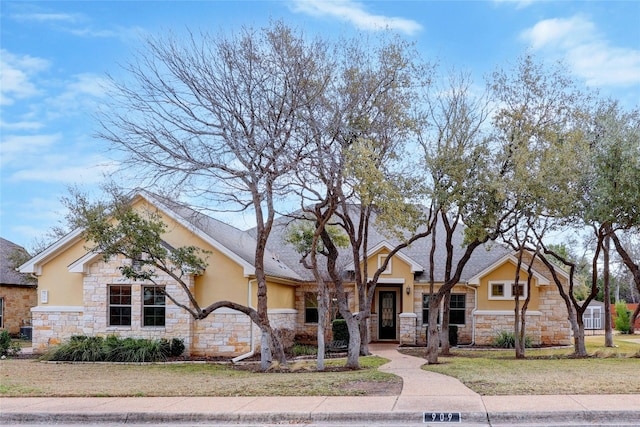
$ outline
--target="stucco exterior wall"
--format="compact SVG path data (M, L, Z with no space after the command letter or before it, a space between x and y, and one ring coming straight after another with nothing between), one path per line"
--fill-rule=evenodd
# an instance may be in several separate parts
M35 286L0 285L0 299L2 299L3 309L3 318L1 327L7 330L10 334L15 335L20 334L20 328L24 326L31 326L32 319L30 309L37 305L37 290Z
M79 240L57 256L43 265L41 274L38 277L39 299L42 291L48 291L48 300L46 304L53 306L80 306L83 304L82 299L82 289L83 279L82 275L70 273L68 270L69 265L86 254L85 246L86 244L84 240ZM43 305L42 301L38 300L38 304Z
M514 299L509 299L501 300L490 297L490 286L492 282L503 282L507 287L515 280L516 266L510 260L505 262L481 278L478 290L478 310L513 310L515 305ZM531 286L531 296L529 306L529 310L538 310L539 306L539 287L538 281L534 276ZM526 286L528 276L525 269L521 269L518 281ZM524 298L520 298L520 306L522 306Z

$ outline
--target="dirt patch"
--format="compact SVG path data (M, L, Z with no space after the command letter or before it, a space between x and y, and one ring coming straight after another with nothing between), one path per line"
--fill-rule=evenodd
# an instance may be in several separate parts
M400 394L403 386L402 382L387 383L360 381L352 381L354 382L347 383L343 385L344 389L352 394L370 396L396 396Z

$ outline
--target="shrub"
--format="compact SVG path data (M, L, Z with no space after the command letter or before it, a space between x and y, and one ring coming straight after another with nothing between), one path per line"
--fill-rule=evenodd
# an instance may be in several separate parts
M333 341L343 341L347 343L349 342L349 333L347 325L346 320L342 319L337 319L332 322L332 329Z
M8 330L5 329L0 332L0 357L14 357L20 353L20 346L14 343L13 342Z
M513 332L502 330L504 331L500 331L494 339L492 344L494 347L505 348L515 348L515 336ZM531 341L529 337L525 337L525 347L528 348L532 347Z
M615 304L616 317L615 320L615 329L622 334L629 334L631 331L631 313L628 309L626 304L624 301L620 301Z
M294 357L301 356L313 356L317 355L317 347L310 345L296 343L291 347L290 352Z
M282 345L285 350L290 349L294 345L295 339L295 331L291 329L285 328L280 328L276 330L276 332L280 339Z
M162 351L169 357L179 357L183 353L185 348L184 341L178 338L172 338L171 341L163 338L160 341L162 347Z
M126 338L121 338L112 335L105 338L99 337L73 336L68 342L53 349L43 356L43 360L62 361L83 361L94 362L99 361L122 362L153 362L166 360L172 354L180 355L184 350L184 345L181 339L174 338L170 342L165 339L161 340Z

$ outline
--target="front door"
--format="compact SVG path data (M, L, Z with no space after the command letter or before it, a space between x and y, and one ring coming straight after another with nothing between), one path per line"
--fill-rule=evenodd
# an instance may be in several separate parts
M379 334L378 336L380 340L396 340L396 291L379 291Z

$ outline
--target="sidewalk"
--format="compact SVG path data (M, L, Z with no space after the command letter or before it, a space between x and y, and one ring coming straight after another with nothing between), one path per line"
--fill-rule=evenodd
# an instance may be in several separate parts
M116 398L0 398L0 424L42 423L51 425L65 423L178 424L250 424L329 425L345 424L358 425L432 425L424 419L438 421L460 416L462 426L486 426L523 424L530 425L640 425L640 395L596 395L520 396L481 396L466 387L456 379L439 374L420 370L425 360L398 353L393 345L373 345L371 351L392 361L379 369L401 376L404 380L400 396L342 397L310 396L306 397L162 397Z

